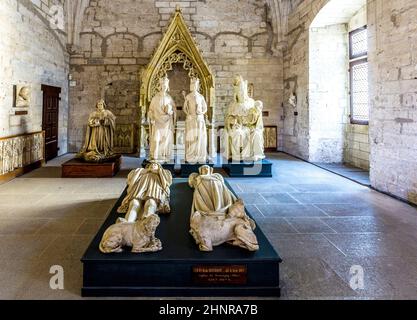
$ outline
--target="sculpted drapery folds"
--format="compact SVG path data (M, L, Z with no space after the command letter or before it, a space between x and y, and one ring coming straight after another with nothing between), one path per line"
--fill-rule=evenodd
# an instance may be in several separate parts
M118 210L119 213L127 213L126 218L127 221L132 222L136 221L140 217L156 213L170 213L170 207L169 203L170 199L170 187L172 183L172 176L169 170L164 170L160 164L155 162L150 162L147 167L134 170L129 174L127 183L128 187L127 194Z
M130 172L127 183L128 187L127 194L118 210L119 213L126 213L125 218L119 218L116 223L108 228L104 234L99 247L102 253L122 252L124 246L132 247L132 252L137 253L154 252L162 250L162 243L155 235L157 228L161 222L158 213L170 213L170 187L172 183L172 176L169 170L164 170L158 162L149 162L146 168L137 169Z
M213 169L208 166L202 166L199 170L199 174L195 173L190 176L189 181L189 185L195 189L193 199L192 211L190 219L190 231L201 251L212 251L213 247L226 243L241 247L250 251L257 251L259 247L256 236L253 231L256 227L255 222L246 215L244 204L242 200L235 197L225 184L221 175L213 173Z
M206 166L202 166L199 170L201 174L194 173L189 176L189 184L194 190L194 194L192 208L192 212L198 211L205 214L220 213L225 213L232 204L237 200L233 193L225 185L223 177L219 174L213 173L213 168Z
M78 157L90 162L97 162L106 160L114 156L113 152L116 122L116 118L111 111L105 109L106 106L104 100L98 100L96 107L96 111L90 114L88 121L86 135L84 145L76 157Z
M234 89L234 100L230 105L226 114L225 121L225 157L234 161L240 161L244 160L253 161L258 161L265 158L264 151L263 130L264 130L262 114L263 107L263 103L250 98L248 94L248 82L244 80L241 76L236 76L233 83Z
M206 116L208 109L204 96L199 93L199 87L200 81L196 78L191 79L191 93L186 96L184 106L184 111L186 115L185 130L185 137L186 135L185 143L186 161L190 163L206 163L207 159L207 139Z
M150 129L149 137L150 143L150 160L154 160L160 162L169 162L173 157L174 135L174 131L176 120L176 107L173 98L168 94L169 88L169 79L165 77L160 80L160 92L154 96L151 102L148 113Z

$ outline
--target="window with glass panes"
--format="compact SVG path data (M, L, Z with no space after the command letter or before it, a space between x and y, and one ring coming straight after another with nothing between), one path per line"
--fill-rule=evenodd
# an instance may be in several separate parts
M350 97L351 115L350 113L351 122L355 124L362 124L366 125L369 124L369 112L368 91L369 87L368 82L368 50L367 31L367 27L365 26L349 33L349 47L350 69Z

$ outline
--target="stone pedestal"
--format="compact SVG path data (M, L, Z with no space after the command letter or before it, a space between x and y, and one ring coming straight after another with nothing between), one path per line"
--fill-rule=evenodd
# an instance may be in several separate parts
M260 178L272 178L272 162L265 160L256 162L231 162L223 164L223 168L230 177L250 177L255 178L259 177Z
M107 178L115 176L119 172L121 164L121 156L117 156L111 160L105 162L97 163L89 163L79 159L73 159L67 162L62 165L62 178Z

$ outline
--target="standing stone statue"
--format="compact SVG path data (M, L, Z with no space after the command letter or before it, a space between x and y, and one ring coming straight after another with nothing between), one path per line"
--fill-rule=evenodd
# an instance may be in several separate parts
M224 154L227 159L237 162L244 160L249 161L258 161L265 158L264 152L263 135L263 124L262 113L263 105L261 101L256 101L248 96L248 82L244 80L241 76L236 76L233 83L234 89L234 101L230 104L225 117L225 149Z
M249 145L251 146L250 155L250 159L254 161L259 161L265 159L264 148L264 134L263 113L262 115L263 107L263 103L260 101L255 101L254 105L249 111L248 118L247 116L249 131L250 129L249 136Z
M207 104L203 95L202 96L199 92L200 79L193 78L191 81L191 93L187 95L185 99L184 110L186 115L185 142L185 160L189 163L199 163L203 164L207 162L207 133L206 122Z
M164 170L158 162L151 161L145 168L134 170L129 174L127 183L128 187L127 194L118 210L119 213L126 213L125 218L119 218L116 224L109 227L104 234L99 247L101 252L106 253L122 252L125 246L132 247L132 252L137 253L154 252L162 250L162 243L155 235L157 228L160 223L160 219L157 213L170 213L170 187L172 183L172 176L169 170Z
M174 135L174 131L176 120L176 107L173 98L168 94L169 88L169 79L165 77L160 80L161 91L153 97L149 109L148 114L150 125L149 135L150 147L150 160L154 160L162 163L169 162L173 157Z
M201 251L212 251L214 246L220 245L226 242L230 244L244 248L250 251L257 251L259 247L256 236L253 231L256 227L255 222L246 215L244 204L242 200L236 198L225 184L223 178L220 174L213 174L213 168L207 166L202 166L199 170L199 174L193 173L189 178L189 185L195 189L193 198L192 211L190 221L190 231Z
M99 100L96 105L96 111L92 112L89 117L87 127L85 142L77 157L83 159L88 162L101 162L110 159L114 157L113 146L114 148L115 130L115 126L116 118L111 111L105 109L106 107L104 100Z

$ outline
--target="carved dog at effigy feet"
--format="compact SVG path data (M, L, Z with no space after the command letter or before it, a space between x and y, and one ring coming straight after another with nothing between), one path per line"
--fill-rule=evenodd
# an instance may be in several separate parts
M99 247L101 252L106 253L118 253L123 252L123 247L127 246L132 248L132 253L139 253L154 252L162 250L162 245L160 240L155 237L156 230L160 223L159 215L153 214L142 219L132 223L130 222L117 223L109 227L104 234Z
M213 246L217 246L227 242L232 245L241 247L250 251L255 251L259 250L258 242L254 231L256 226L253 220L246 215L243 201L239 199L230 207L227 214L221 213L214 213L207 215L205 215L197 211L192 214L190 222L191 228L190 232L195 239L201 251L213 251Z

